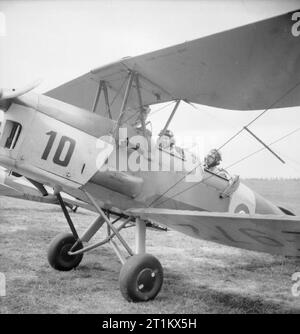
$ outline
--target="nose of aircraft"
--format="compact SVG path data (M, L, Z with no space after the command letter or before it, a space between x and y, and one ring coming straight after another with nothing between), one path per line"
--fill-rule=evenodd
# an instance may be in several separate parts
M5 89L1 88L0 91L0 106L5 103L5 101L18 97L25 94L29 92L35 88L41 83L42 79L40 78L29 84L20 88L16 89L15 88L9 89Z
M0 89L0 109L1 121L3 118L3 114L8 108L10 104L10 101L2 97L4 96L3 89Z
M15 89L5 89L1 88L0 91L0 102L3 102L11 98L13 98L16 91Z

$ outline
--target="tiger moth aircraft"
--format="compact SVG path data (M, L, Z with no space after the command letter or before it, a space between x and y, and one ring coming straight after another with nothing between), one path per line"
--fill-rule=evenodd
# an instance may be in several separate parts
M298 10L135 57L129 57L91 71L44 94L33 93L36 83L20 89L1 89L0 105L3 112L0 141L0 165L7 170L2 178L1 192L5 195L44 202L56 200L60 205L71 231L57 236L51 243L48 250L48 261L55 270L68 271L79 266L84 253L109 243L122 263L119 279L121 294L129 301L147 301L155 298L161 289L163 281L163 270L159 260L146 252L146 230L150 221L193 237L244 249L300 257L300 218L284 207L275 205L250 189L236 177L228 177L206 168L199 158L185 150L178 148L171 150L156 144L151 135L147 119L150 105L174 101L174 108L160 135L165 134L180 103L200 104L219 108L245 112L249 110L267 110L300 106L300 11ZM78 234L66 206L68 200L61 194L69 194L74 200L68 204L83 206L99 215L82 235ZM127 243L121 231L128 227L135 227L135 249ZM279 159L279 156L247 127L243 128ZM91 242L95 234L104 229L105 235L101 241ZM30 180L31 189L17 182L19 178Z

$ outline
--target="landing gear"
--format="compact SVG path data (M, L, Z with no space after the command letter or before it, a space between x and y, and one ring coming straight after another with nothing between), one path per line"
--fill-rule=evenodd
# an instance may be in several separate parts
M51 243L48 250L48 261L51 266L55 269L61 271L69 271L77 267L80 263L83 257L83 254L69 255L69 252L73 246L76 242L75 237L70 233L62 233L57 236ZM78 250L84 247L81 242L76 244L75 250Z
M135 302L146 301L154 299L160 291L163 283L163 270L161 265L159 261L153 256L149 254L138 254L131 257L126 261L121 270L119 278L120 290L123 296L126 300Z
M85 192L90 202L99 214L98 218L93 222L83 234L79 237L65 204L62 199L59 193L56 194L72 233L66 233L59 235L51 242L48 252L48 260L50 264L54 269L62 271L68 271L77 267L80 263L83 257L83 253L108 243L110 244L123 265L120 272L119 281L121 293L126 300L135 302L146 301L154 299L160 291L163 283L163 270L161 264L154 256L145 253L146 249L145 245L146 235L146 222L137 218L129 216L117 226L117 222L121 220L124 216L118 215L117 219L111 221L107 213L103 210L89 193ZM134 253L119 232L129 225L127 224L135 220L136 230L136 252ZM105 239L99 242L84 247L83 243L89 242L92 238L105 223L107 226L107 235ZM118 239L119 243L123 246L128 255L126 257L114 239Z

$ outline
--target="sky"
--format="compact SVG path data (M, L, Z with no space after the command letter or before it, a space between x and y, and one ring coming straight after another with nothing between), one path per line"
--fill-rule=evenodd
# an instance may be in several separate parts
M300 0L274 1L270 0L250 1L233 0L219 1L179 1L150 0L96 1L0 1L0 87L10 88L25 85L39 78L44 79L35 92L42 93L95 68L127 56L134 56L260 20L286 12L300 8ZM218 147L256 116L259 112L237 112L197 105L196 109L182 102L170 126L176 137L178 143L195 150L197 145L199 153L202 157L211 148ZM243 177L300 177L300 130L291 136L271 146L286 161L284 165L267 151L263 151L240 163L234 164L244 157L260 149L261 145L247 133L243 133L222 149L224 168L236 164L228 170ZM267 143L274 142L279 138L300 127L300 108L294 108L270 110L250 128ZM170 105L150 117L154 135L160 131L172 109ZM157 105L153 110L162 107Z

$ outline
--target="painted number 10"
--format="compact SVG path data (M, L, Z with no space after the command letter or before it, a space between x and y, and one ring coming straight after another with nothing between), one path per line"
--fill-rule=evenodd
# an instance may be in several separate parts
M69 163L75 148L76 143L74 139L64 136L62 136L60 140L57 148L54 155L53 160L54 163L64 167L66 167ZM58 133L54 131L50 131L45 134L49 136L49 139L45 149L43 153L42 158L43 160L47 160L54 143L55 139Z

